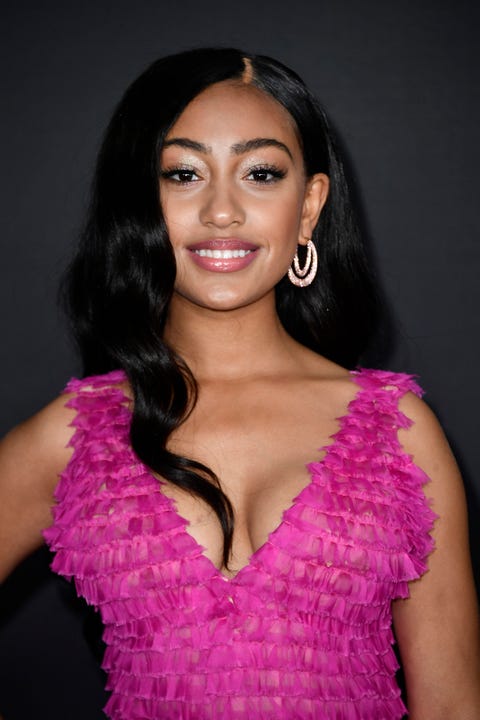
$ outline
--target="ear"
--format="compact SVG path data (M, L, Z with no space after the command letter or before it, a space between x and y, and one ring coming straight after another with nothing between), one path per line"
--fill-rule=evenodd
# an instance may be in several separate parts
M329 188L329 180L328 176L322 173L318 173L307 179L300 226L300 230L298 244L306 245L312 235L328 196Z

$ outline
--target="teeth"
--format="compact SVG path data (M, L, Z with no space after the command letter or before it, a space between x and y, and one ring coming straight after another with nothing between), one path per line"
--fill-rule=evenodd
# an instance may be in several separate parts
M201 257L205 257L219 259L223 259L242 258L251 253L251 250L236 249L238 250L219 250L201 249L199 250L195 250L194 252Z

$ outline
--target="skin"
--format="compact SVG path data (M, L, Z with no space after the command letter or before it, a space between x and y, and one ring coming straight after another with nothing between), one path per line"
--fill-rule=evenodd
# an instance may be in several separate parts
M176 430L168 443L172 450L204 462L218 475L235 511L235 531L230 568L222 567L222 536L216 517L203 503L169 484L164 491L174 499L178 512L189 521L188 531L205 549L205 555L229 578L239 571L281 521L283 511L309 480L304 464L320 457L318 448L328 444L357 389L347 371L299 345L283 330L275 311L274 286L287 271L298 243L308 242L328 195L328 178L321 174L306 178L295 129L288 113L270 97L246 83L223 82L208 88L189 105L169 133L162 156L159 195L179 270L165 332L166 340L186 359L199 383L199 400L189 419ZM398 434L405 449L431 479L426 491L438 516L433 534L436 544L426 575L411 585L411 598L393 603L394 624L406 672L411 720L473 720L480 716L478 617L468 550L465 500L461 479L441 429L429 409L418 398L408 395L401 402L401 408L415 423ZM41 543L41 530L51 523L50 507L57 476L68 461L71 413L63 396L7 436L0 448L0 575L4 577L19 561ZM221 273L200 268L192 259L191 243L234 236L257 247L253 262L237 272ZM286 147L271 144L237 153L238 145L260 137L273 139ZM264 166L279 168L283 175L274 182Z

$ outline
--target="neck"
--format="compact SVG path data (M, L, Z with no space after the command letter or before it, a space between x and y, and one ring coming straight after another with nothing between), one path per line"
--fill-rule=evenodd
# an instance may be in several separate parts
M276 312L274 292L245 307L225 311L203 308L178 295L174 295L171 302L164 335L166 341L187 363L198 381L237 379L280 372L291 362L295 343L283 328Z

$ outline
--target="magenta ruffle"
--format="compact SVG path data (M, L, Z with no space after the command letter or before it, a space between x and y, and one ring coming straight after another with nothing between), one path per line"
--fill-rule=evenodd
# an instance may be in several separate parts
M68 383L67 391L74 394L67 404L76 410L73 456L57 485L53 524L44 535L54 553L53 570L68 578L74 578L77 592L101 612L107 648L103 662L111 695L104 712L113 720L301 720L396 720L406 712L395 679L397 664L393 651L391 601L409 596L408 582L422 576L433 544L430 533L435 517L421 489L428 479L401 448L396 431L412 423L398 408L398 400L408 391L421 394L411 376L363 369L351 374L359 389L321 461L308 464L312 479L285 512L280 525L233 580L226 580L204 555L160 483L136 457L129 444L131 412L121 386L126 376L120 371Z

